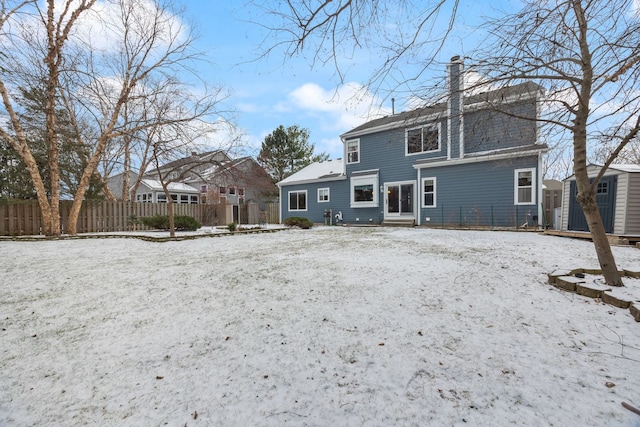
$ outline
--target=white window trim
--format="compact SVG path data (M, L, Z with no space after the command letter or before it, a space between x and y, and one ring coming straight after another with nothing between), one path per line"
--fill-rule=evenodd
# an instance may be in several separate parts
M308 208L309 202L308 197L307 190L295 190L287 192L288 210L290 212L306 212ZM291 193L304 193L305 195L305 209L291 209L290 200Z
M328 187L324 187L322 188L318 188L317 191L317 202L320 203L326 203L330 202L330 188ZM323 191L326 190L327 200L322 200L321 197L321 191Z
M437 181L436 177L425 177L421 179L421 207L424 208L436 208L437 206ZM425 181L433 181L433 205L426 205L424 202L425 191L424 190Z
M360 140L359 138L357 139L350 139L345 141L345 154L346 164L356 164L360 163L360 157L361 159L360 150ZM354 141L357 145L358 160L353 162L349 161L349 143L350 143Z
M350 207L355 208L362 208L379 207L379 202L378 175L357 176L351 178L350 185ZM373 187L373 201L357 202L355 200L355 194L354 187L357 185L369 185L370 183Z
M417 126L410 128L405 129L405 156L409 156L422 155L422 154L439 152L441 151L442 142L441 121L434 124ZM435 128L438 133L438 145L437 149L412 153L408 153L408 135L409 131L417 129L422 129L425 128Z
M519 169L514 169L514 205L531 205L536 204L537 197L536 196L536 168L523 168ZM526 202L520 202L519 199L518 191L521 187L519 185L518 181L518 177L520 172L531 172L531 200Z

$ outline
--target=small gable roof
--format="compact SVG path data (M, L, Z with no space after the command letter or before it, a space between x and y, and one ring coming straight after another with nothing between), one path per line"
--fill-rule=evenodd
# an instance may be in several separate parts
M342 159L337 159L333 160L328 160L320 162L314 162L297 172L277 183L278 186L286 185L299 184L311 182L325 181L341 179L345 179L344 170L344 163Z

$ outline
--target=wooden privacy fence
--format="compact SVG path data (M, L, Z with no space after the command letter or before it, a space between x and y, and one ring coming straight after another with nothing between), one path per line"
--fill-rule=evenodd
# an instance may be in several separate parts
M113 202L84 202L79 215L77 225L77 233L132 231L146 229L143 225L138 222L139 218L167 214L168 205L163 203ZM43 234L42 218L38 202L33 200L10 204L0 204L0 236L38 235ZM174 214L192 216L204 225L210 226L225 225L233 221L233 211L231 205L226 204L174 204ZM245 213L246 223L258 224L261 217L260 206L267 213L261 216L265 217L267 223L279 223L277 203L272 203L261 206L255 203L247 203L241 206L241 212ZM72 201L61 201L60 208L62 234L66 232L68 216L72 205Z

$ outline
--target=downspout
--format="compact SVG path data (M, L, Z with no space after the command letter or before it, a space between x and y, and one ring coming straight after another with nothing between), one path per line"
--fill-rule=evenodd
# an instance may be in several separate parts
M417 168L417 187L416 192L418 196L416 199L417 218L416 225L419 226L421 225L421 216L422 212L421 209L422 195L421 174L421 168Z
M282 205L284 202L283 198L282 197L282 188L280 184L279 183L277 184L279 191L279 201L280 199L279 208L279 224L282 224L283 222L283 212Z
M538 224L542 224L542 219L544 218L543 207L542 203L544 199L543 196L543 175L542 177L543 164L542 159L543 153L541 149L538 154L538 173L537 186L538 190L537 195L538 220ZM554 213L550 211L550 216ZM549 221L549 219L546 220Z

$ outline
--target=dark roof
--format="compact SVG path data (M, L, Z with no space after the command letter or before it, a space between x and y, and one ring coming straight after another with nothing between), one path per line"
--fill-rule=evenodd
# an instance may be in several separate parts
M186 165L191 165L195 162L202 163L208 162L217 155L221 154L228 159L229 159L225 152L221 150L215 150L193 155L183 158L172 161L160 166L159 170L174 170Z
M440 102L432 105L405 112L372 120L361 125L341 135L346 136L353 133L358 133L366 130L396 123L400 124L405 122L414 120L428 115L437 114L444 114L447 110L447 102ZM517 99L513 100L509 99L515 96L520 95L528 97L534 95L542 89L542 87L532 82L527 82L519 84L464 97L464 104L468 106L474 104L481 102L502 102L508 98L510 103L519 101Z

